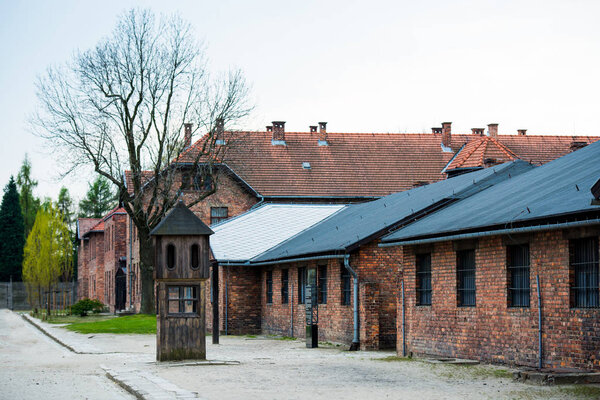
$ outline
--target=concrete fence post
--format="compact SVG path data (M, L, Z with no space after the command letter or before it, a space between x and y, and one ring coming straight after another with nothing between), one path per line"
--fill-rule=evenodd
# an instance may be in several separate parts
M7 302L8 300L8 308L12 311L14 307L13 296L13 287L12 274L10 277L10 283L8 289Z

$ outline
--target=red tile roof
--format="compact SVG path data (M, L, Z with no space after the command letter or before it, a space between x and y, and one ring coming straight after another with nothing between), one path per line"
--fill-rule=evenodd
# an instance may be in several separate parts
M458 168L464 168L483 167L487 160L494 160L490 163L497 164L513 161L519 157L508 148L493 137L483 136L477 136L476 139L468 141L447 166L445 170L450 170Z
M106 214L102 219L105 221L111 217L116 214L126 214L126 210L122 207L117 206Z
M100 218L78 218L77 222L78 238L78 239L82 239L92 228L98 224L101 220Z
M285 132L285 145L272 145L273 132L226 132L225 136L228 146L219 161L225 164L241 179L262 196L271 197L281 196L286 197L376 197L408 189L420 184L433 182L446 178L442 171L445 167L456 168L482 166L486 157L501 162L519 158L537 165L550 161L570 152L572 142L592 143L600 137L570 136L499 135L495 138L470 134L452 134L451 152L444 152L441 146L441 134L327 133L328 146L318 146L319 133L295 132ZM202 138L181 154L177 162L193 163L204 142ZM144 181L152 177L152 171L144 171ZM130 187L130 174L125 172Z

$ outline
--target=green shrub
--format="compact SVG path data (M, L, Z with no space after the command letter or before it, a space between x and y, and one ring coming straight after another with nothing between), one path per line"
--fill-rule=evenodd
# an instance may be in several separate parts
M86 298L79 301L72 306L71 307L71 313L76 315L85 316L90 312L96 313L100 313L104 308L104 304L96 299L91 300L91 299Z

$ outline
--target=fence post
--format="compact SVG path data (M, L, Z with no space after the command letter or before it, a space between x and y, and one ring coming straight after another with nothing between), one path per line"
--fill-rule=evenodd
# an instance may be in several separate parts
M13 294L13 286L12 275L10 275L10 283L8 289L7 298L8 308L12 311L14 307Z

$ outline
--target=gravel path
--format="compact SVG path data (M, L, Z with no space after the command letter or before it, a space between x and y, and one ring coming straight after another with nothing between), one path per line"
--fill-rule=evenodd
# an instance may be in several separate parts
M508 369L490 366L464 366L431 364L421 361L383 361L395 356L394 352L349 352L335 346L327 346L317 349L307 349L302 341L257 337L221 337L221 345L211 345L211 338L207 337L207 359L226 363L155 363L155 335L74 334L56 326L40 323L43 329L73 349L87 350L94 354L75 354L45 336L19 316L5 310L0 310L0 399L66 399L124 399L130 396L105 377L105 372L132 387L146 399L186 399L198 396L205 399L334 399L339 398L360 399L555 399L600 398L600 387L541 387L512 381Z
M19 315L6 310L0 310L0 399L118 399L133 399L131 395L106 378L104 371L100 368L97 356L75 354L60 346L23 320Z

